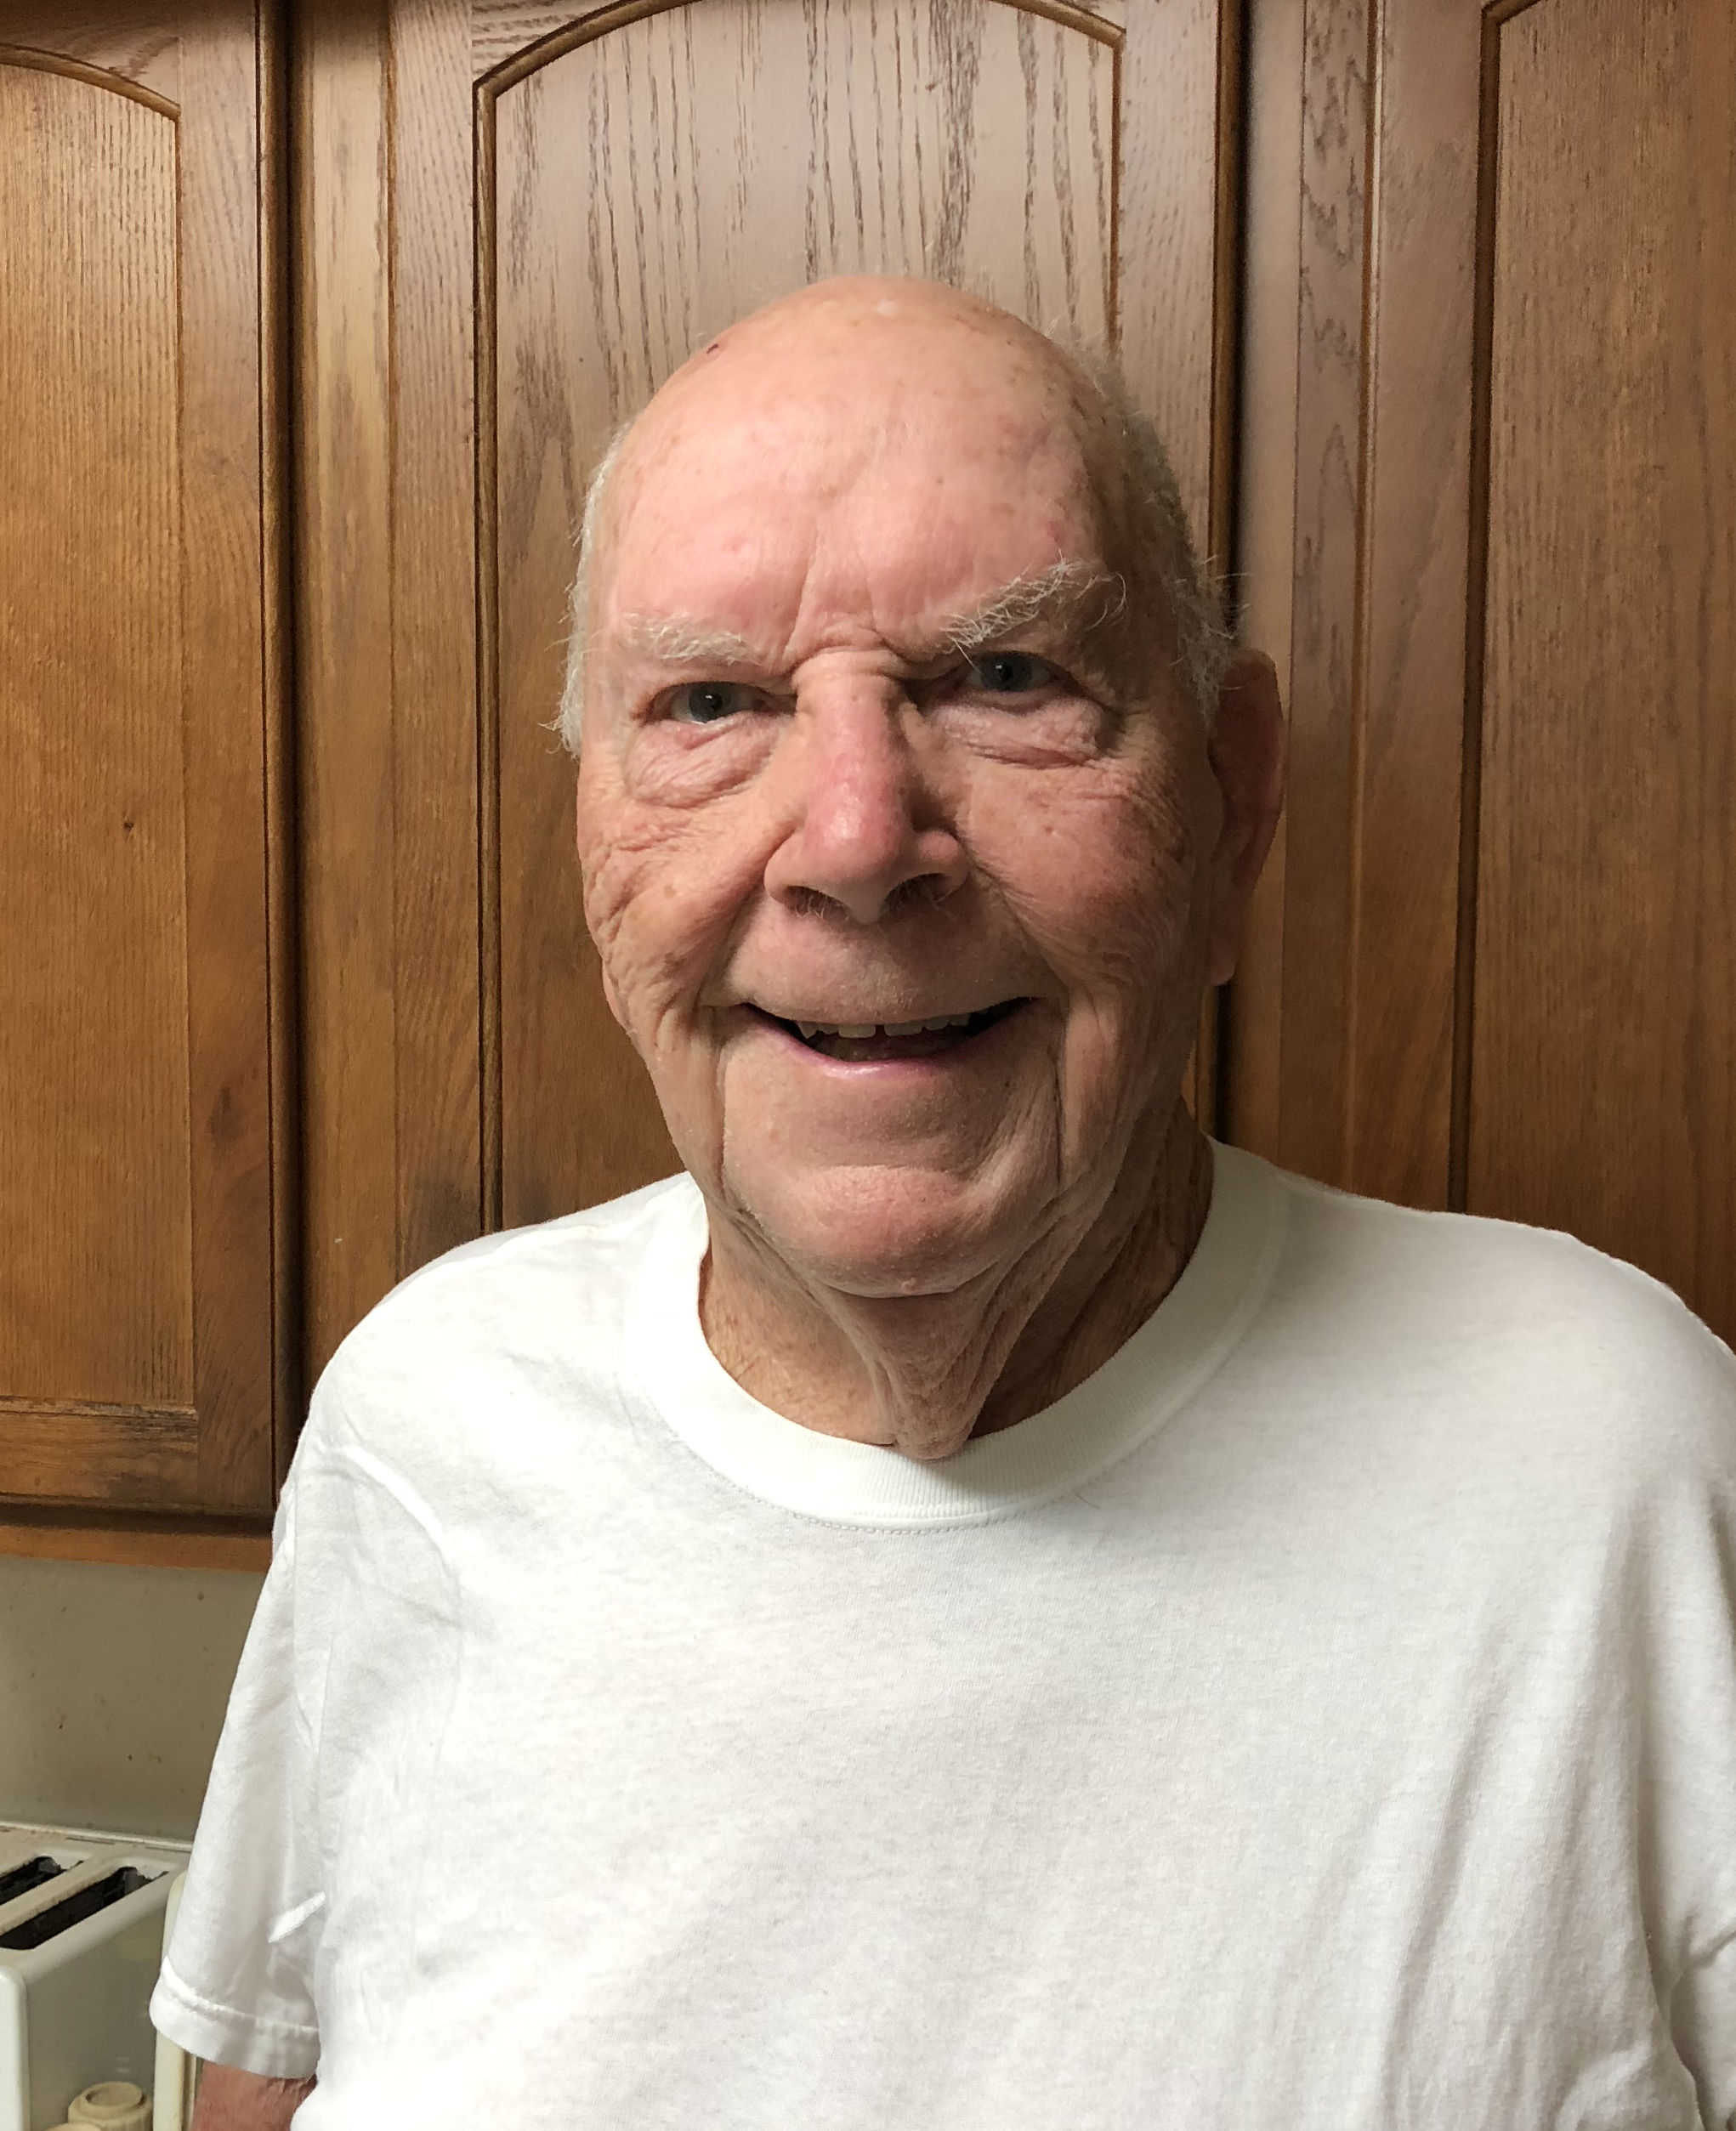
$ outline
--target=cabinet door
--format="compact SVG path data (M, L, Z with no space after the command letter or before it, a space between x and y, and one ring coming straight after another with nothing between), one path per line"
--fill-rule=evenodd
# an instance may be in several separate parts
M12 1503L264 1514L271 1505L275 1430L291 1418L283 1333L292 1246L285 1184L287 967L275 924L281 918L272 299L270 46L252 6L212 3L196 13L119 3L81 14L48 5L0 4L0 735L9 800L0 853L0 1497Z
M1244 547L1255 625L1287 636L1294 757L1285 864L1234 1016L1231 1131L1296 1166L1360 1191L1561 1227L1662 1277L1727 1338L1736 1334L1736 13L1710 0L1255 0L1250 311ZM1262 127L1294 143L1294 160L1261 160Z
M399 1275L481 1227L536 1220L626 1192L675 1166L647 1080L604 1007L582 921L572 836L573 774L549 731L560 688L576 534L587 477L610 433L717 326L781 291L837 270L928 273L970 284L1046 327L1119 344L1136 390L1164 426L1201 537L1221 539L1224 255L1217 235L1233 69L1221 61L1218 1L688 0L591 9L450 0L364 9L332 0L302 20L296 139L303 171L304 703L311 1366Z

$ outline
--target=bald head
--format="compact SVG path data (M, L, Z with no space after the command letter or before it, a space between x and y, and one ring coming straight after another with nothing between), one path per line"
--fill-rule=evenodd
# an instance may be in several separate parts
M977 297L933 282L884 277L840 277L793 292L727 329L686 361L612 443L593 477L585 508L560 732L570 750L578 751L587 651L608 586L620 529L650 490L666 507L671 490L703 509L707 468L731 447L775 462L787 455L814 464L819 446L839 481L857 478L912 434L972 436L977 449L997 450L1034 469L1033 494L1076 494L1151 658L1173 667L1178 689L1209 717L1228 644L1191 544L1185 514L1160 441L1106 363L1082 362L1006 311ZM740 545L752 535L737 526L726 536Z
M1011 409L1070 425L1083 443L1099 418L1098 396L1079 366L1051 341L990 303L942 284L907 279L852 276L821 281L786 295L718 335L672 376L634 425L625 467L651 459L665 435L688 422L758 411L792 412L799 401L871 422L895 419L898 404L915 393L1000 396Z

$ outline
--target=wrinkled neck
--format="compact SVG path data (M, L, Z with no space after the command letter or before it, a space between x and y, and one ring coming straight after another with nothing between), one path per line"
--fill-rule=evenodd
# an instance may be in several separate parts
M1180 1102L1136 1136L1108 1197L1081 1234L1058 1225L1015 1260L944 1295L871 1299L808 1285L769 1253L717 1227L701 1278L701 1315L706 1340L722 1366L759 1403L815 1431L932 1459L951 1455L973 1436L998 1431L1051 1405L1102 1367L1154 1310L1183 1271L1202 1233L1211 1191L1211 1146Z
M1211 1148L1184 1106L1180 1102L1148 1160L1124 1167L1109 1202L1055 1283L1033 1312L984 1402L973 1434L993 1433L1051 1405L1100 1369L1151 1315L1180 1276L1199 1241L1210 1205L1212 1180Z

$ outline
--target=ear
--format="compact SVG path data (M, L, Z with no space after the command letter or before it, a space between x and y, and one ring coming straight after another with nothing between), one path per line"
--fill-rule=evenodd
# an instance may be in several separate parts
M1228 981L1235 966L1250 898L1271 845L1283 802L1287 747L1284 717L1274 666L1262 652L1239 649L1225 671L1208 742L1208 759L1223 803L1222 829L1211 859L1212 898L1206 982L1214 986Z

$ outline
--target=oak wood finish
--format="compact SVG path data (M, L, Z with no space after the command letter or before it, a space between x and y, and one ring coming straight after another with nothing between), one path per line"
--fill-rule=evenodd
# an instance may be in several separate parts
M308 1378L310 1383L346 1330L400 1277L483 1226L479 1108L479 1017L468 26L463 9L327 3L298 11L292 64L296 190L297 584Z
M271 1540L269 1533L239 1521L210 1516L174 1518L124 1517L114 1510L79 1514L63 1510L35 1512L20 1508L0 1516L0 1555L37 1559L207 1570L264 1572L270 1566Z
M1245 31L1244 152L1239 256L1240 292L1234 539L1230 607L1240 640L1273 656L1285 707L1291 699L1291 652L1295 566L1298 329L1301 302L1302 24L1302 0L1249 0ZM1234 978L1222 993L1221 1131L1271 1161L1279 1159L1287 813L1281 819L1253 898Z
M1360 528L1358 472L1363 456L1362 377L1367 207L1369 16L1353 6L1313 4L1303 14L1303 117L1300 177L1302 266L1298 335L1289 762L1279 1142L1285 1160L1317 1176L1345 1176L1353 1045L1337 1040L1349 1022L1354 960L1350 930L1354 905L1350 873L1358 842L1353 807L1360 787L1359 705L1353 697L1364 660L1358 587Z
M574 9L465 0L324 4L304 11L296 43L297 240L303 877L310 1371L393 1280L476 1227L538 1218L627 1191L675 1165L647 1081L604 1006L581 915L571 828L572 774L553 740L577 519L586 479L609 434L710 329L783 288L851 268L941 272L982 288L1047 326L1119 337L1136 387L1165 427L1201 536L1223 551L1235 289L1219 176L1234 164L1236 94L1217 89L1233 53L1217 0L1082 7L1056 0L718 0Z
M129 4L87 11L0 7L0 474L10 504L0 519L0 723L13 780L12 831L0 860L9 948L0 971L0 1499L265 1513L286 1391L280 1329L291 1313L281 1229L291 1136L281 1108L292 1000L274 887L286 855L280 752L283 703L275 615L275 321L260 223L269 211L271 40L251 7L212 5L190 20Z
M1538 0L1492 14L1484 38L1485 130L1500 141L1481 167L1491 243L1483 257L1485 408L1474 491L1485 510L1478 805L1466 857L1475 917L1461 936L1470 1020L1459 1119L1467 1204L1566 1228L1663 1277L1727 1336L1736 1334L1736 22L1727 9L1680 0L1635 11L1615 0Z
M1726 1337L1736 1331L1736 284L1710 264L1731 257L1736 184L1728 118L1736 31L1727 10L1673 0L1637 11L1613 0L1262 0L1254 13L1255 65L1293 37L1301 46L1295 383L1262 369L1268 436L1294 422L1294 486L1252 472L1242 487L1247 605L1279 627L1289 593L1292 765L1277 1000L1257 980L1237 998L1228 1131L1325 1180L1419 1205L1457 1205L1566 1227L1670 1280ZM1257 176L1254 214L1272 252L1272 303L1287 304L1282 173Z

